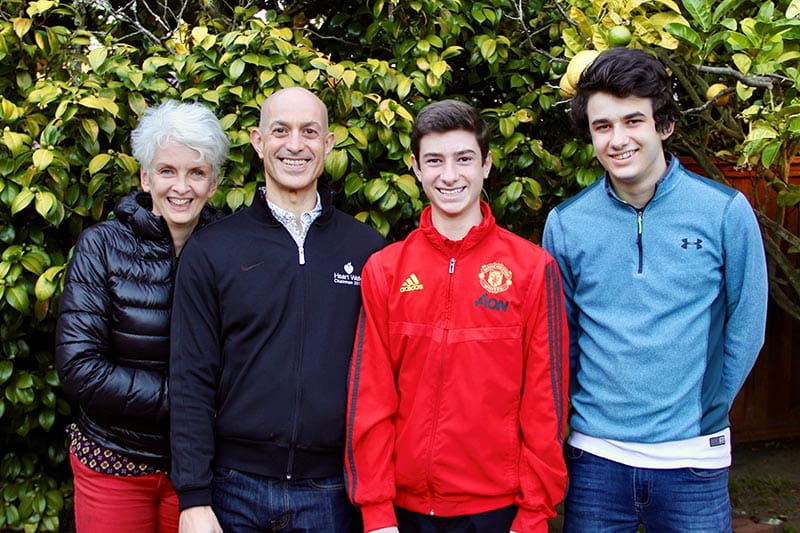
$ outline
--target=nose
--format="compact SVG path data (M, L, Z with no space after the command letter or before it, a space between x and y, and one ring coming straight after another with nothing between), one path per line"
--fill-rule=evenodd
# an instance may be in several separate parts
M443 181L447 183L451 183L455 181L458 177L458 172L457 168L456 161L448 158L447 160L446 158L442 167L441 177Z
M302 136L301 132L297 130L293 130L288 137L286 144L287 149L293 152L298 152L303 149Z
M616 125L613 129L612 144L614 148L624 147L629 142L629 137L627 133L624 128Z
M178 193L186 193L191 189L189 184L191 179L187 172L179 172L176 178L173 183L172 189Z

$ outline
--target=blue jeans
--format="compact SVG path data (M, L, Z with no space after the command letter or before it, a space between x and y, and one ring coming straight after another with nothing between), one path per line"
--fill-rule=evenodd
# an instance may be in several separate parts
M360 516L347 497L343 477L299 480L287 480L265 477L226 468L216 467L212 487L212 507L225 533L277 532L286 533L358 533L361 528Z
M709 533L731 533L731 508L728 489L728 469L698 469L694 468L660 469L636 468L605 459L567 445L566 456L570 482L565 502L564 533L609 533L636 532L639 524L644 524L647 533L686 532Z

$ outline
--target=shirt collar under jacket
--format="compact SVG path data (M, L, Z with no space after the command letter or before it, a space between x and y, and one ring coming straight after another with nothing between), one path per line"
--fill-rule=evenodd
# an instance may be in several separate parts
M277 221L287 229L298 246L302 246L308 233L309 229L312 224L322 213L322 204L319 192L316 193L316 202L314 208L301 214L300 219L302 230L298 229L296 216L291 212L280 207L269 200L266 192L266 188L262 186L260 188L271 212Z

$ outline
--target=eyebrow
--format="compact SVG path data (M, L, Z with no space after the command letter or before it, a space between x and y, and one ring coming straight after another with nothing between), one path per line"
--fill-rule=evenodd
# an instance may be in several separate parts
M308 121L300 125L300 128L305 128L310 126L318 129L322 129L322 125L316 121ZM277 126L291 127L291 124L285 121L280 120L276 120L269 124L270 128Z
M623 116L622 119L627 120L634 118L645 117L647 116L642 112L637 111ZM591 122L592 125L611 122L611 119L601 117L601 118L596 119Z
M468 154L472 155L476 155L478 153L472 149L465 149L454 152L454 154L456 157ZM422 157L437 157L442 158L445 154L438 152L427 152L422 154Z

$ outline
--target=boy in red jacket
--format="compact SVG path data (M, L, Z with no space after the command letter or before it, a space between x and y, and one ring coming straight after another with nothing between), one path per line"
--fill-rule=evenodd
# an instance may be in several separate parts
M345 462L349 497L362 510L366 532L416 532L545 533L566 488L566 473L562 453L567 408L568 334L558 266L545 250L497 226L488 204L481 200L481 190L492 165L486 124L474 107L450 99L426 106L417 117L411 137L413 169L431 203L421 214L420 226L405 239L372 255L361 273L363 303L350 370L347 437Z

